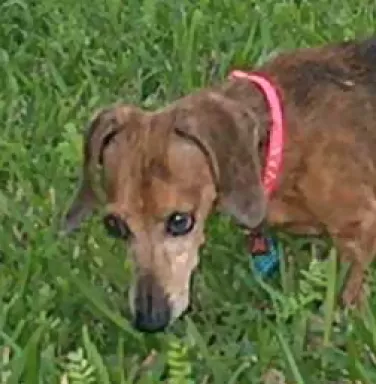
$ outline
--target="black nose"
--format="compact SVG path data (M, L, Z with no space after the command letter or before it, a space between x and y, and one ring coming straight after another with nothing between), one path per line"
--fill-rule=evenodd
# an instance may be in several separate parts
M164 310L154 313L144 313L140 311L136 311L134 323L135 328L142 332L153 333L162 332L166 328L169 323L170 317L169 311Z
M142 332L154 333L163 331L168 325L170 321L170 317L171 313L168 301L163 291L151 276L141 278L138 284L136 297L135 298L135 308L134 327L138 330Z

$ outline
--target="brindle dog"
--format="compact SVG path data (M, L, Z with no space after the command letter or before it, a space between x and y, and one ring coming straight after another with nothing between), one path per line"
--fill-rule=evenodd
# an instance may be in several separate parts
M268 139L270 123L270 110L260 89L245 79L228 79L222 84L200 90L180 99L163 109L153 112L144 111L135 106L120 104L101 110L91 122L85 137L83 175L77 195L64 220L64 228L69 232L78 227L81 221L91 213L97 204L105 204L107 213L103 221L111 233L125 240L133 254L135 277L129 296L135 327L144 331L159 331L179 317L188 306L191 276L198 263L199 248L204 242L204 222L214 209L232 214L240 224L252 229L264 221L296 233L315 234L329 234L337 246L342 258L351 262L351 270L341 299L346 306L359 303L362 296L364 274L376 251L376 38L298 50L281 54L256 70L266 74L278 87L282 98L286 127L282 170L278 176L279 189L267 200L261 182L261 171L265 161L263 149Z

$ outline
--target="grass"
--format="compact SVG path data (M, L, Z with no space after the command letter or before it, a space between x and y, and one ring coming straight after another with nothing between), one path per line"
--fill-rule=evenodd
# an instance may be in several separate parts
M268 281L259 281L250 270L240 232L226 216L213 217L208 225L208 241L202 252L201 267L196 279L193 312L165 335L145 336L134 332L128 323L126 292L130 271L123 245L106 237L98 217L88 221L78 235L57 241L54 228L75 187L80 159L81 132L95 108L120 99L150 108L157 107L196 88L225 77L231 67L251 68L281 50L370 35L376 24L376 5L372 0L295 1L289 0L235 1L89 0L3 0L0 5L0 215L2 227L0 234L0 383L124 384L137 383L249 383L256 384L376 383L376 298L372 295L362 315L341 312L335 304L334 298L343 281L344 268L336 268L336 251L327 247L329 259L319 264L314 257L322 245L280 235L286 258L295 262L283 264L280 275ZM376 276L372 269L369 278L369 288L372 294L376 287ZM316 299L323 299L323 308L317 308Z

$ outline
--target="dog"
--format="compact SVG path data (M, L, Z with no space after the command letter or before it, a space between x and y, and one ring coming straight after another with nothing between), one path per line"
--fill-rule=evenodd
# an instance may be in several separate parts
M350 271L341 297L344 306L351 307L361 302L364 292L364 276L376 250L376 39L371 38L329 44L283 52L254 71L242 72L214 85L191 93L156 111L147 111L133 105L118 103L99 110L90 121L84 138L82 176L72 204L63 218L63 228L66 233L72 232L98 207L104 207L104 226L110 235L119 238L131 252L134 268L134 279L129 290L129 301L135 329L147 332L163 331L167 326L183 315L189 305L191 279L199 261L199 249L205 242L204 229L206 218L214 211L224 212L232 216L241 225L253 230L264 223L296 234L329 235L338 249L341 260L350 262ZM248 76L253 73L263 80L278 99L283 126L279 126L279 150L276 163L269 165L276 188L267 194L263 182L263 170L268 164L267 152L274 122L266 92Z

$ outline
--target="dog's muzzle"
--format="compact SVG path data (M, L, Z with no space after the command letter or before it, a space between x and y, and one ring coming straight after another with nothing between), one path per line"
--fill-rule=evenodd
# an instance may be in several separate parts
M134 317L133 324L136 329L142 332L161 332L169 325L171 317L171 310L168 299L163 290L152 275L146 275L139 278L136 288L134 300Z

